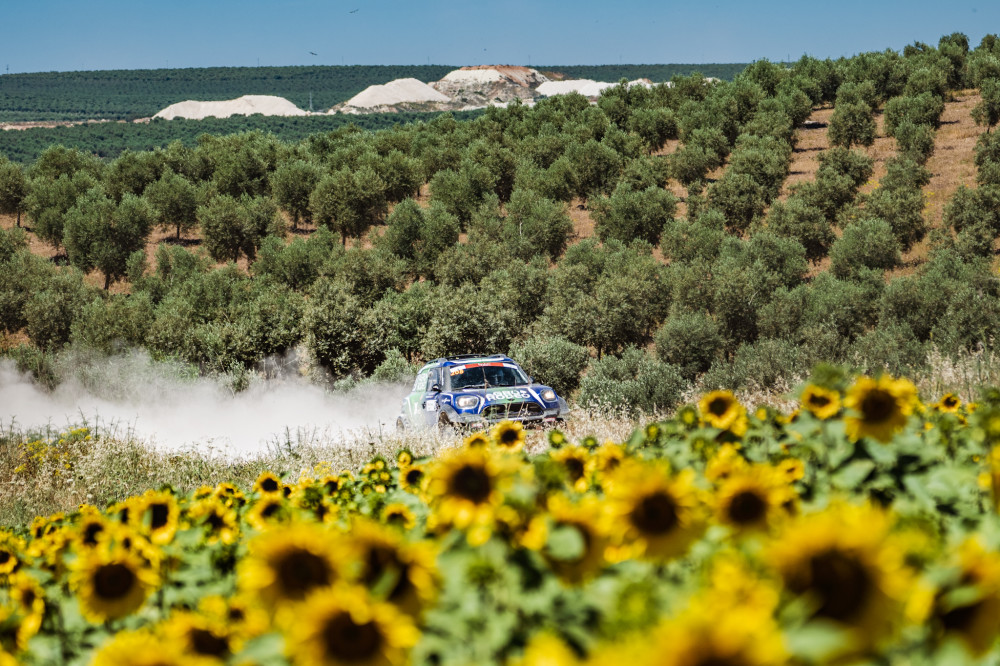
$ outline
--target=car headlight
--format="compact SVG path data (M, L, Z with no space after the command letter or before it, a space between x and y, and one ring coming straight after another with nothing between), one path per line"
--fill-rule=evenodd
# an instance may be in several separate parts
M459 396L455 401L456 406L460 408L467 408L475 406L478 402L478 398L474 396Z
M547 402L556 401L556 393L551 389L547 389L541 393L541 397Z

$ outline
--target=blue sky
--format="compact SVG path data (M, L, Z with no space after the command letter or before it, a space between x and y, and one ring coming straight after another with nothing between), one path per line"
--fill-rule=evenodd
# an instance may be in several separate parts
M864 50L899 49L916 40L935 44L941 35L957 31L966 33L974 47L986 32L1000 32L1000 4L994 0L889 2L845 0L839 2L706 0L696 1L615 0L463 2L444 0L290 0L286 2L215 0L37 0L5 3L0 51L0 71L20 72L215 66L381 64L565 64L745 62L765 57L772 60L795 59L805 53L820 57L848 56Z

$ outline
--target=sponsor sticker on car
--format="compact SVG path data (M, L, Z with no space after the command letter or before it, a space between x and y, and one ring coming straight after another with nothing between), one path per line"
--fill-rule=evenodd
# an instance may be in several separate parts
M521 389L516 389L514 390L503 390L485 393L485 397L487 401L500 401L523 400L530 399L531 395L527 390Z

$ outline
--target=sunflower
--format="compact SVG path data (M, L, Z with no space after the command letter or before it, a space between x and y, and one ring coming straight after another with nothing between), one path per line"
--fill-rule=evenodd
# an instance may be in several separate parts
M111 639L97 650L92 662L92 666L206 666L214 662L189 655L184 655L174 642L157 636L147 630L122 631L113 635Z
M291 516L289 503L278 493L271 493L265 495L251 505L245 515L246 522L255 529L263 532L273 525L287 521Z
M597 462L584 447L574 445L561 448L551 453L551 459L558 463L563 472L568 486L578 492L583 493L589 488L592 476Z
M765 530L783 515L782 506L794 499L795 493L773 468L762 465L754 465L723 480L714 496L716 516L718 521L739 531Z
M253 491L262 495L275 494L280 495L282 490L282 483L279 477L270 471L264 471L256 479L253 486Z
M961 399L953 393L945 393L933 407L937 410L944 413L957 413L960 409L962 405Z
M559 637L551 633L543 632L534 635L525 647L523 655L519 659L515 659L511 662L511 666L574 666L580 663L572 649Z
M775 466L776 471L789 483L800 480L805 476L805 464L801 459L795 458L786 458L777 463Z
M426 469L424 465L414 465L400 471L400 485L406 491L414 494L419 493L421 489L426 476Z
M264 601L269 608L303 600L312 592L332 585L343 577L343 563L346 555L343 541L330 531L309 523L298 523L254 537L249 543L248 556L241 561L238 575L240 589Z
M394 527L400 528L405 531L412 529L416 523L416 518L412 510L406 505L400 502L387 503L382 509L381 518L383 524Z
M726 430L738 437L742 437L746 432L748 424L746 410L736 399L730 391L718 390L704 395L698 404L701 418L707 425L720 430Z
M689 469L673 476L665 464L658 462L643 462L631 460L622 465L614 474L608 489L613 526L618 546L615 550L614 559L626 559L637 556L659 561L670 559L683 554L692 542L700 536L704 526L702 512L693 483L695 474Z
M526 435L523 424L521 422L505 420L494 426L491 433L493 443L500 449L505 451L514 452L522 450L525 442Z
M199 526L204 530L206 542L210 544L220 543L229 544L235 543L239 536L239 529L236 511L216 498L208 497L194 503L187 514L193 525Z
M980 543L973 538L962 543L958 550L953 580L941 587L933 597L930 622L938 635L957 635L975 655L981 655L992 646L1000 630L1000 554L986 551Z
M484 432L474 432L466 437L463 442L463 445L468 448L481 448L489 445L490 441Z
M727 478L735 473L745 470L749 465L737 447L727 442L721 446L712 458L707 461L705 472L705 477L710 481L716 482Z
M312 594L287 631L291 640L286 641L289 658L296 664L312 666L340 666L349 664L357 666L393 666L407 663L409 649L415 645L421 635L411 620L388 603L373 601L363 589L338 586Z
M510 481L513 459L488 449L450 449L437 457L433 464L427 486L431 501L433 524L441 526L452 526L465 532L470 545L481 545L490 537L495 520L495 511L503 499L503 490Z
M547 438L550 448L557 449L563 446L567 443L567 439L564 433L557 429L553 429L548 432Z
M689 404L681 407L678 411L674 419L681 424L685 429L690 430L696 428L699 422L699 416L698 409L694 406Z
M107 527L105 518L95 510L91 511L89 510L81 513L81 516L76 525L76 540L78 548L87 549L97 545L100 534L105 531Z
M739 606L727 607L723 613L709 601L702 602L696 599L687 610L678 616L663 623L642 640L633 659L632 663L654 663L660 666L714 666L718 665L761 666L784 666L788 658L779 629L770 613L753 607Z
M847 434L853 441L865 437L870 437L884 443L889 442L895 433L904 427L908 418L918 403L915 386L906 379L894 379L887 374L875 379L860 377L848 391L844 404L850 413L845 419Z
M903 560L903 553L890 532L890 519L885 513L873 507L837 503L820 513L801 516L787 523L782 533L769 548L766 559L771 562L784 581L786 589L805 599L814 618L840 625L851 633L855 647L869 647L891 634L902 616L903 602L907 597L911 578Z
M606 564L605 551L609 543L609 528L607 518L607 506L604 501L593 495L586 495L580 498L578 502L572 503L565 495L557 494L549 498L548 507L553 532L559 530L573 530L580 537L581 547L579 554L556 557L560 553L554 553L547 549L541 551L551 568L562 580L574 584L579 584L591 578L600 572Z
M358 519L352 524L348 539L356 556L359 567L356 573L358 582L364 585L373 595L391 603L408 615L415 616L437 595L436 551L430 542L409 543L398 533L368 519Z
M839 412L841 405L840 393L814 384L808 384L800 396L802 407L821 420L826 420L834 416Z
M604 474L610 473L619 467L626 457L626 453L624 447L611 441L607 441L598 448L594 454L597 469Z
M230 634L225 622L220 619L185 611L176 611L160 626L160 633L171 642L180 647L186 657L191 655L208 659L224 661L234 652Z
M70 583L79 601L81 611L85 618L94 623L100 623L125 617L139 609L151 591L156 588L159 582L157 573L151 568L134 552L123 548L103 545L80 555L73 565Z
M23 614L41 616L45 609L45 594L43 588L33 576L23 572L19 572L8 578L8 588L10 597L18 606Z
M208 595L200 599L198 605L198 611L202 616L209 618L226 627L229 637L229 641L233 652L239 652L244 642L261 635L271 629L271 623L267 612L258 604L242 595L224 597L216 595Z
M0 532L0 574L6 575L10 575L19 568L25 548L23 540L7 532Z
M149 538L150 542L157 545L163 545L171 542L176 534L179 524L180 510L175 497L167 492L147 491L135 507L132 515L138 529Z
M397 466L401 468L409 466L413 463L413 454L409 449L405 448L397 451L396 458Z

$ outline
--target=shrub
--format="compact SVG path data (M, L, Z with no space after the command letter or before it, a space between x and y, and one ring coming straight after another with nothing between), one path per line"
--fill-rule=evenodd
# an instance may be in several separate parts
M677 404L687 384L676 367L656 360L640 349L628 348L619 356L608 356L592 362L581 383L579 402L584 406L610 411L620 411L631 414L640 413L650 414L671 409Z
M926 346L919 341L907 325L898 323L889 323L873 329L857 339L847 351L847 362L856 368L858 372L874 375L886 372L895 375L918 372L925 364L927 352Z
M944 110L944 100L928 91L914 96L901 96L891 99L886 103L883 114L885 131L888 136L894 136L898 127L907 122L918 125L926 125L936 128L940 117Z
M796 377L807 374L808 366L801 350L797 345L785 340L763 339L754 343L741 345L736 351L731 361L718 360L702 377L702 385L703 390L753 388L772 389L781 384L790 385Z
M934 152L935 130L929 125L918 125L908 121L904 121L896 128L895 136L899 150L904 157L911 159L920 164L924 164Z
M876 124L872 116L871 108L863 103L838 103L830 120L828 134L831 145L843 147L849 149L853 145L871 146L874 142L876 131Z
M761 215L767 202L767 193L765 187L748 174L727 173L709 189L708 194L710 204L722 212L726 219L728 228L735 233L742 233L748 228L753 220Z
M580 383L580 376L590 360L588 348L573 343L559 336L536 336L512 344L508 355L519 362L524 369L535 381L551 387L561 396L566 397L576 390Z
M597 198L590 205L594 215L596 232L602 241L615 240L627 243L640 238L654 246L659 244L661 235L665 225L673 219L677 205L676 199L670 192L654 186L642 191L631 190L628 186L620 184L609 198Z
M810 204L801 197L791 197L785 202L776 202L770 209L767 219L767 229L777 235L798 241L805 248L805 255L808 260L815 262L825 257L836 237L830 224L822 210Z
M405 357L398 349L392 348L385 353L385 360L376 367L371 376L373 380L385 382L399 383L412 382L414 375L413 369Z
M655 338L657 356L662 361L677 367L682 377L689 380L708 369L723 349L724 341L714 320L705 312L682 312L670 316L656 333Z
M666 257L673 261L688 262L697 258L712 260L717 257L725 236L725 218L719 210L710 209L691 219L670 219L664 228L660 243L660 247Z
M839 278L848 278L861 267L879 270L888 270L898 265L900 258L900 245L894 234L891 226L883 220L875 218L859 220L853 223L844 230L842 237L835 241L830 251L832 273Z
M922 191L915 188L899 188L893 189L883 186L871 193L867 198L864 213L867 217L881 219L889 223L902 251L907 251L916 243L923 239L927 230L927 223L923 216L924 198Z

